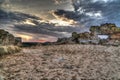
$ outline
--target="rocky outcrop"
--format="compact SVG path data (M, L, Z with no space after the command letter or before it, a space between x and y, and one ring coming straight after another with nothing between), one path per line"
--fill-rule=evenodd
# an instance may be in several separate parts
M0 29L0 45L16 45L21 42L20 37L18 41L18 38L16 38L11 34L8 32L4 30Z
M108 23L104 24L103 24L99 26L91 26L90 29L91 32L95 32L99 34L111 34L120 32L120 28L118 27L114 24Z
M14 44L15 40L14 36L8 32L4 30L0 29L0 45L9 45Z
M111 40L119 40L120 42L120 33L113 33L115 34L111 34L110 37Z
M89 32L79 33L73 32L72 35L72 37L66 38L58 38L58 39L57 43L60 44L70 44L81 43L84 44L82 43L87 44L91 44L89 43L98 44L99 42L99 38L94 34Z
M79 38L84 39L91 39L96 35L94 33L88 32L82 32L84 33L79 33Z
M103 24L99 26L91 26L90 31L93 33L97 33L97 35L101 34L102 35L108 35L109 36L108 39L106 39L102 40L101 38L100 43L100 44L104 44L107 45L105 44L110 45L120 45L120 27L118 27L114 24L108 23L104 24Z
M116 42L117 42L116 44L118 44L119 41L120 44L120 28L115 25L116 24L107 23L105 24L103 24L99 26L91 26L90 31L91 32L85 32L81 33L73 32L71 37L67 38L59 38L57 42L57 43L62 44L67 44L76 43L91 44L104 44L109 43L107 44L112 44Z
M89 32L85 32L83 33L79 33L79 37L80 35L79 39L79 43L84 44L99 44L99 40L98 36L94 33Z

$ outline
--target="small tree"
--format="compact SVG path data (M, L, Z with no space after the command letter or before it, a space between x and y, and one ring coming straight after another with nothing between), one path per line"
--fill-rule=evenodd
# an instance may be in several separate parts
M91 25L90 30L92 33L96 32L100 32L100 27L98 26L92 26Z
M79 39L78 41L79 37L79 33L78 35L77 32L73 32L72 35L73 41L76 41L74 42L79 43Z

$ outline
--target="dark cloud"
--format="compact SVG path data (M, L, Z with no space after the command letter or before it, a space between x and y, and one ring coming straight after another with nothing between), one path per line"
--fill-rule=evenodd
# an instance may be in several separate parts
M56 27L50 24L48 24L42 25L40 24L35 26L29 25L15 25L14 31L15 30L16 31L29 32L27 33L37 34L35 33L39 34L43 34L56 37L69 37L66 35L70 35L70 33L72 33L74 31L80 32L80 27L74 28L75 27L65 26L66 27L58 26ZM64 34L65 33L67 34Z
M29 18L37 20L40 20L40 18L29 14L27 14L16 12L7 12L1 9L0 10L0 20L4 19L8 20L12 20L21 21Z
M70 26L55 26L55 24L43 22L41 24L42 19L38 17L28 14L17 12L7 12L3 10L0 10L0 14L1 12L0 17L1 17L0 20L0 28L4 29L10 32L15 35L21 36L22 34L23 38L25 37L23 35L28 35L27 37L29 36L30 38L33 37L34 39L29 39L31 40L35 40L40 38L38 37L49 39L49 38L51 39L55 39L51 41L55 41L58 37L69 37L73 31L75 31L80 32L81 30L81 28L79 26L75 28L76 27ZM28 22L25 21L28 20ZM25 40L26 42L26 39L24 39ZM32 25L33 24L35 25Z
M27 13L35 15L42 17L53 18L49 13L49 11L58 9L73 10L73 8L71 4L71 0L64 0L66 1L62 0L0 0L2 7L3 8L8 10L21 12L25 13L29 14ZM58 4L55 3L58 2Z
M71 11L67 11L58 9L59 10L54 11L54 14L58 16L65 17L71 19L75 19L79 18L79 14L78 16L75 12Z
M113 23L117 23L115 24L120 25L119 23L120 17L120 13L119 15L120 11L119 9L120 7L120 0L72 0L73 2L74 10L76 10L72 13L68 12L69 11L58 10L54 13L57 15L61 16L62 15L66 15L64 16L68 18L72 19L71 18L75 20L80 22L86 26L94 25L98 25L98 24L110 22ZM77 15L77 19L76 17Z

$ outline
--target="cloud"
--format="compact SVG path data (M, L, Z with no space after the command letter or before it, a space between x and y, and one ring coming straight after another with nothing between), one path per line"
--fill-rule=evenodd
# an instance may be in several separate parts
M94 2L105 2L106 3L115 1L117 0L91 0Z
M66 4L71 2L71 0L53 0L56 5Z
M51 17L48 12L49 11L59 9L73 10L73 6L71 4L71 0L0 0L1 3L3 8L11 11L16 11L25 13L29 14L27 13L39 16L48 15L50 17ZM10 6L7 6L8 5Z
M42 40L46 41L44 40L49 41L56 41L58 37L69 37L73 31L75 31L79 32L84 30L80 28L82 27L76 26L77 27L69 26L56 26L55 27L56 23L50 23L50 21L47 21L35 16L28 14L17 12L7 12L3 10L0 10L0 28L8 31L16 36L24 38L23 39L23 41L34 41L36 40L40 41L38 40L42 41L40 40L44 41ZM67 19L64 20L67 21ZM69 18L68 20L70 21Z
M35 42L53 42L57 40L57 38L53 36L51 36L40 34L32 34L24 32L20 33L15 34L15 36L17 36L21 37L24 42L30 42L28 41Z
M63 3L63 1L61 0L52 0L54 1L56 5Z
M4 9L8 8L9 10L10 6L10 0L0 0L0 9Z
M115 24L120 25L119 21L120 19L120 9L119 11L120 6L119 3L120 5L120 0L72 0L73 5L74 9L74 10L75 11L71 12L64 10L56 10L55 14L59 16L64 15L64 17L71 19L75 19L73 20L78 21L82 24L88 27L89 26L94 25L98 25L104 23L117 23Z
M76 20L75 22L75 20L71 18L71 19L66 17L66 14L64 13L69 13L69 16L71 12L72 14L70 15L74 15L73 14L71 11L67 12L66 12L63 10L60 10L56 11L51 11L51 14L56 18L49 21L52 23L55 23L57 27L58 26L76 26L78 24ZM59 12L58 13L58 11L59 11Z
M27 25L23 24L21 25L15 25L14 30L14 31L18 32L17 31L25 32L33 34L42 34L56 37L67 37L67 35L72 33L74 31L80 31L80 28L78 27L76 28L68 26L64 27L65 26L57 26L57 27L51 24L43 24L45 25L39 24L35 26L31 25ZM68 34L64 34L64 35L62 34L66 32Z

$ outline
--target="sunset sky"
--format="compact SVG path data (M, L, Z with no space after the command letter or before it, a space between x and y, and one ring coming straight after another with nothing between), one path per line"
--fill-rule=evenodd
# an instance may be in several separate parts
M18 37L22 37L23 41L28 42L44 42L48 41L52 42L57 40L58 37L68 37L70 36L72 32L76 31L77 32L81 32L88 31L90 26L95 25L99 25L103 23L114 23L118 26L120 26L120 0L0 0L0 28L8 31Z

